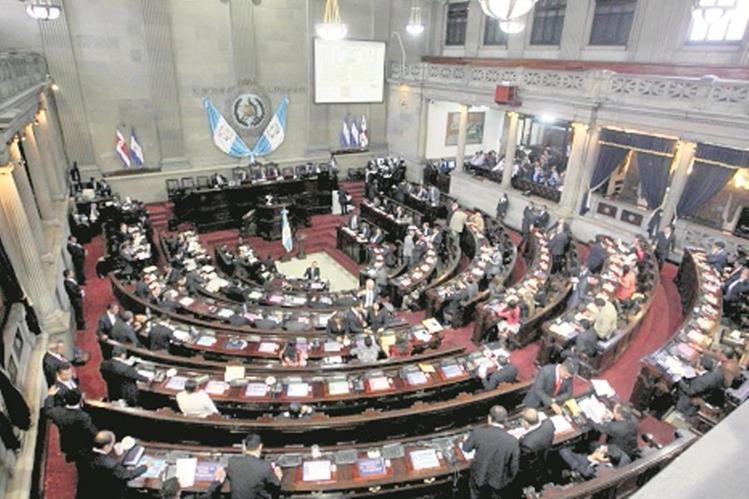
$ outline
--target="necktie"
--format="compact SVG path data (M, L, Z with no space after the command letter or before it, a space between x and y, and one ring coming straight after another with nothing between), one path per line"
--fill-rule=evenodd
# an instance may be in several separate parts
M555 395L558 393L561 386L561 379L557 376L555 379L555 384L554 388L553 395Z

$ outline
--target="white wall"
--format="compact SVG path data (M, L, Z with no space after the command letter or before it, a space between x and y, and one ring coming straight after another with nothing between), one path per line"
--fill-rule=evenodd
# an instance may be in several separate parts
M445 146L448 112L460 112L460 104L453 102L431 100L428 105L426 146L425 155L426 159L453 158L457 153L457 146ZM484 134L482 144L466 144L466 157L480 150L498 150L502 131L504 112L483 106L469 108L469 112L485 112Z

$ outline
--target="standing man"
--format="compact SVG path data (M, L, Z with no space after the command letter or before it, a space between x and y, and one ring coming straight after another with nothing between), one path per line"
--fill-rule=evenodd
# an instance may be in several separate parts
M503 221L506 215L508 209L509 201L506 193L502 193L498 201L496 208L496 218L501 221Z
M655 255L659 266L659 270L662 269L664 262L668 259L670 252L674 249L675 241L672 233L672 229L671 225L667 225L657 234L654 247Z
M471 499L498 497L504 487L511 483L518 471L519 461L519 445L517 440L504 430L504 424L507 418L507 410L503 407L498 405L492 407L488 419L488 426L475 428L462 445L462 450L469 452L476 451L471 464L471 469L469 483Z
M86 281L85 274L85 258L87 251L77 241L76 237L71 235L68 239L67 249L72 261L75 272L76 279L80 285L85 285Z
M317 261L312 261L311 266L306 269L303 277L307 280L316 281L320 281L320 270Z
M85 296L85 291L81 289L71 270L67 269L63 271L64 283L64 287L74 311L76 326L77 330L84 330L86 326L83 309L83 299Z
M115 444L115 434L110 431L99 431L94 438L93 446L84 475L78 479L83 483L79 488L79 495L77 499L99 499L103 495L112 499L118 499L125 498L127 493L127 482L145 473L149 469L146 463L129 470L118 458L112 455Z
M124 400L128 406L136 406L138 402L139 392L137 385L138 381L145 382L149 379L138 373L136 369L127 358L127 350L123 347L118 345L113 348L112 353L112 358L102 362L100 366L100 371L106 383L107 387L108 399L111 401L120 400Z
M459 236L463 231L467 218L466 214L455 201L451 207L452 214L448 224L450 229L454 234Z
M552 273L558 273L564 269L566 257L566 251L569 245L569 237L562 222L556 226L556 232L549 242L549 250L551 253L553 261L552 268Z
M242 499L251 498L264 499L273 497L275 492L280 488L280 482L283 476L282 471L275 463L269 463L261 458L263 446L260 438L257 434L251 433L242 442L243 455L239 456L234 456L229 459L228 464L227 477L231 484L231 499Z
M56 380L58 367L63 364L68 364L69 360L64 356L65 346L64 342L60 340L56 340L51 342L48 350L43 357L43 370L48 387L54 385Z

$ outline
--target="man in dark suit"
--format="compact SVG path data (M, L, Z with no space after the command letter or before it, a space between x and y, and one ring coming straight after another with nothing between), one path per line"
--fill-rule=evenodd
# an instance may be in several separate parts
M160 350L169 350L172 336L172 329L160 323L156 323L152 321L146 322L146 331L148 339L149 350L153 351Z
M265 499L270 499L280 487L280 482L283 476L281 468L262 459L261 456L263 447L260 437L256 434L249 434L242 442L243 455L231 457L228 462L227 477L231 484L231 499L244 499L248 498Z
M723 286L723 298L724 302L733 303L738 302L743 294L749 291L749 267L745 267L738 273L733 273Z
M45 413L55 424L58 428L60 443L60 448L65 455L67 462L80 462L90 450L96 430L88 413L82 410L81 405L82 396L79 390L68 390L62 398L63 405L55 405L55 398L58 393L58 387L52 387L44 404Z
M547 228L550 221L550 217L547 206L543 205L541 208L540 212L536 215L535 220L533 225L543 230Z
M586 259L586 267L594 274L598 274L601 270L606 259L607 254L603 246L603 238L601 235L597 235L594 242L590 246L588 255Z
M532 202L525 206L523 212L521 230L524 237L527 237L531 227L535 225L536 217L535 204Z
M393 318L389 310L378 301L375 301L369 313L371 327L373 331L386 328Z
M364 316L364 308L362 302L356 304L347 311L345 320L347 332L351 334L362 334L367 325Z
M476 499L486 497L498 497L501 492L514 478L518 471L519 461L519 445L517 440L505 431L504 426L507 416L507 410L501 406L493 406L488 417L488 426L474 428L462 445L462 449L467 452L476 451L471 463L469 485L471 499Z
M572 396L572 378L576 369L576 364L568 358L564 363L555 365L551 364L542 367L536 375L533 385L527 393L523 401L524 406L535 408L544 407L550 407L557 414L561 414L561 407L557 404L565 401Z
M133 313L130 311L126 311L121 314L121 319L117 321L112 328L110 335L112 339L121 343L129 343L138 346L142 346L133 328Z
M69 254L70 254L75 272L76 279L81 285L85 285L86 278L85 277L85 260L86 250L77 241L76 237L71 235L68 239L67 248Z
M722 241L718 241L713 244L710 254L709 252L706 258L707 262L715 268L719 275L723 272L724 267L728 264L728 260L727 255L725 249L725 243Z
M526 433L519 439L520 455L521 463L530 460L551 449L554 438L555 429L551 419L547 418L541 421L537 410L533 408L528 408L523 411L521 421Z
M125 348L121 346L117 346L113 348L111 359L103 361L100 366L100 371L107 385L108 399L112 401L123 399L130 406L136 406L138 402L139 391L137 385L138 381L145 382L149 379L139 374L134 366L127 362L127 352Z
M507 211L509 203L508 196L503 192L498 201L496 208L496 218L501 221L505 218Z
M172 477L163 482L160 494L160 499L180 499L184 497L189 497L193 499L216 499L221 497L221 491L226 475L226 470L219 465L214 473L213 479L206 491L197 495L191 494L183 497L181 486L177 477Z
M702 397L710 395L714 391L723 387L724 383L724 374L722 366L716 366L712 359L703 356L701 360L701 367L705 369L704 373L690 380L681 380L678 385L677 389L679 396L676 406L677 410L686 416L690 416L697 412L697 407Z
M553 259L552 272L555 273L559 272L564 269L566 252L569 242L569 237L567 233L564 229L564 224L559 224L554 235L549 242L549 250Z
M97 326L98 333L103 334L110 335L114 325L118 322L120 309L117 303L112 302L109 303L105 312L100 318L98 322L98 328Z
M575 338L574 349L572 350L567 350L561 354L564 357L576 357L579 355L584 355L588 357L592 357L596 355L598 342L599 338L591 323L587 318L580 319L580 325L582 329Z
M148 298L150 294L150 285L154 278L151 274L145 274L137 281L134 293L137 296L144 299Z
M320 280L320 270L317 261L312 261L311 266L306 268L304 275L304 279L316 281Z
M65 397L68 392L74 390L79 390L78 383L74 380L72 364L65 362L58 365L55 382L49 390L54 391L53 399L52 403L56 406L64 406Z
M43 370L48 387L51 387L55 383L57 375L57 370L59 366L65 363L70 363L64 354L65 350L65 345L63 341L57 340L51 342L48 350L43 357Z
M662 230L657 233L654 249L655 255L660 269L662 269L664 263L668 258L675 245L675 241L672 233L672 229L670 225L666 225Z
M502 383L508 383L513 382L517 379L518 371L517 367L508 361L508 359L504 357L497 357L498 369L489 375L487 375L487 367L484 365L480 366L477 371L477 375L481 381L483 386L487 390L492 390L496 388Z
M578 474L585 479L591 479L596 477L598 467L607 466L620 467L629 464L631 461L624 453L615 447L609 447L605 445L600 445L591 454L587 455L574 452L568 448L564 448L560 450L559 455L573 474Z
M610 447L615 446L632 458L637 448L638 421L633 415L631 409L624 405L617 403L614 407L612 413L612 419L603 423L592 423L594 429L607 436L606 444Z
M129 470L117 457L112 455L115 443L115 435L110 431L100 431L94 436L93 448L88 456L85 471L79 479L80 486L77 499L100 499L103 495L109 499L125 499L128 490L127 482L145 473L148 469L148 462Z
M85 321L83 307L83 299L85 296L85 291L81 289L78 283L73 276L73 272L67 268L63 273L64 281L64 287L74 312L76 326L77 330L84 330L86 326Z

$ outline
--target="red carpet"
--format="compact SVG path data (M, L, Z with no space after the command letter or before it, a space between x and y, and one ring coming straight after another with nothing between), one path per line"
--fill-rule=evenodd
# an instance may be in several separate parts
M624 400L628 398L639 370L639 359L664 343L680 325L682 318L679 296L672 280L677 268L668 264L664 270L654 303L644 322L640 333L616 365L603 374ZM108 280L96 278L94 267L103 250L102 240L99 236L87 246L88 252L86 268L88 279L86 287L85 310L87 330L76 334L76 345L91 354L90 362L77 370L81 386L87 398L99 398L105 396L106 388L98 370L101 357L95 334L98 318L104 313L106 306L113 298ZM45 467L45 499L68 499L74 497L76 475L74 466L65 462L59 448L56 428L52 424L48 433L48 449ZM304 246L307 252L326 251L354 274L358 274L358 268L355 263L335 248L335 228L344 220L342 216L320 215L312 218L313 226L302 231L308 236ZM535 372L534 361L540 345L536 342L512 353L511 360L518 366L521 379L530 379ZM463 346L470 350L475 348L470 339L474 327L473 323L447 333L446 342ZM237 230L227 230L201 235L208 246L225 242L231 246L236 242ZM156 230L166 230L169 207L168 203L148 206ZM258 249L260 255L270 254L277 258L284 253L280 241L268 242L253 237L250 242ZM525 262L519 256L510 281L515 282L523 277L526 270ZM412 324L424 320L424 311L413 313L408 312L398 313ZM346 184L358 204L361 197L361 183ZM575 392L585 388L584 383L576 382ZM654 432L659 429L657 422L649 422ZM588 252L584 245L581 249L581 256ZM514 243L519 241L517 234L512 234Z

